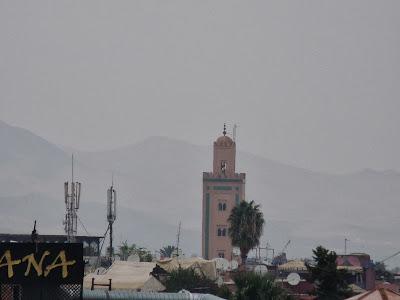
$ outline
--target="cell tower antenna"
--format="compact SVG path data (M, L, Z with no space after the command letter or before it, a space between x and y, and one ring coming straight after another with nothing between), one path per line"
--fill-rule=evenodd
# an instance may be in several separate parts
M66 212L65 219L63 223L65 232L67 236L67 242L74 242L77 234L77 212L79 208L80 204L81 186L81 182L74 182L74 157L72 154L71 171L71 182L70 186L68 181L64 183L64 197L66 208Z
M177 257L179 260L179 245L180 241L181 227L181 220L179 223L177 235L177 239L176 252Z
M72 153L72 158L71 163L72 161L72 166L71 170L72 170L71 182L74 182L74 156Z
M114 188L113 172L112 174L112 182L111 186L107 191L107 218L109 225L110 232L109 235L110 240L109 243L109 258L110 262L112 262L113 254L113 224L116 219L116 210L117 194L115 189Z

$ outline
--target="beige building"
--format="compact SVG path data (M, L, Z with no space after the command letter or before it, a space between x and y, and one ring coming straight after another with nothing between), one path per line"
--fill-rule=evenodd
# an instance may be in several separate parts
M222 257L232 261L232 248L231 241L228 235L228 218L233 207L241 201L245 199L245 173L236 173L235 169L236 149L236 144L230 137L226 136L226 129L224 125L223 135L217 138L214 143L213 168L213 172L204 172L203 175L202 236L202 256L206 259L212 259L218 257Z

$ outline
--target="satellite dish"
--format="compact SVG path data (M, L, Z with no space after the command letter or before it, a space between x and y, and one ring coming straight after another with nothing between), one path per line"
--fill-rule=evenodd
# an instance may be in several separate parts
M238 261L234 260L233 259L230 263L231 270L233 270L237 269L239 265Z
M212 259L215 261L216 265L216 269L220 271L227 271L230 265L229 261L225 260L227 259L221 258L214 258L216 259Z
M287 281L290 285L294 286L298 285L301 279L299 274L297 273L290 273L287 277Z
M136 254L131 254L133 255L129 255L127 259L127 261L134 262L140 262L140 257Z
M263 265L256 265L253 270L253 272L260 274L264 274L268 272L268 270L267 266Z
M233 247L232 251L233 255L239 256L240 254L240 249L237 247Z

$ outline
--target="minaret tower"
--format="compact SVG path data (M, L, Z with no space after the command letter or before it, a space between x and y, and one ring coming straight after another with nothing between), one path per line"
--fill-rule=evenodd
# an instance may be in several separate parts
M226 127L224 123L223 135L217 138L214 143L213 158L213 172L203 172L203 192L202 245L202 256L206 259L211 259L217 257L222 257L232 261L232 247L228 232L229 225L227 220L233 207L241 201L245 199L245 173L235 173L236 145L231 138L227 136Z

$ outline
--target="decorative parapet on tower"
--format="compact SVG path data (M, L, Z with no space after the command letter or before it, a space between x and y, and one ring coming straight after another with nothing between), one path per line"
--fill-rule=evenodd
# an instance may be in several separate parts
M212 172L203 172L203 181L216 182L232 181L235 182L245 182L246 174L247 173L234 173L233 176L227 177L220 174L215 174Z

